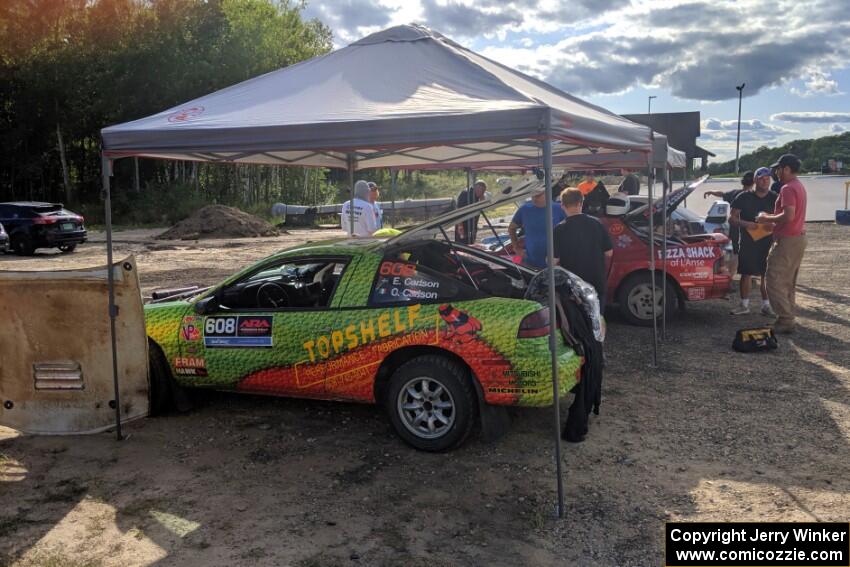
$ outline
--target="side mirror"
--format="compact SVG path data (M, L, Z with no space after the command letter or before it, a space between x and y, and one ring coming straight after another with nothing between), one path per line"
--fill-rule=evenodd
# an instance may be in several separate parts
M194 305L194 310L197 314L202 315L210 314L217 310L220 306L218 299L215 295L213 295L200 300Z

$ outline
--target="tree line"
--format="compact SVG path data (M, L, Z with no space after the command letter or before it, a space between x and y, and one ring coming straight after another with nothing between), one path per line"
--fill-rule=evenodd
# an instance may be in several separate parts
M770 148L763 146L750 153L739 156L739 171L754 170L761 166L769 165L776 162L781 155L788 153L796 154L801 160L803 170L807 172L820 172L823 164L831 159L843 161L845 170L850 169L850 132L846 132L839 135L811 139L795 140L778 147ZM713 163L709 164L709 173L714 175L734 172L735 161L731 160L727 162Z
M140 118L247 79L328 52L332 47L331 31L319 21L303 18L304 3L286 0L3 0L0 6L0 201L16 199L59 201L78 206L100 202L100 128ZM242 204L279 200L309 204L328 200L329 185L326 170L225 165L126 159L116 162L116 184L128 207L153 205L158 192L175 190L203 201Z

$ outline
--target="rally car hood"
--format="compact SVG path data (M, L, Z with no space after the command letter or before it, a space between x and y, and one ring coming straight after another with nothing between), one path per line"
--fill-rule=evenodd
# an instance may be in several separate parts
M668 193L665 198L654 200L653 207L654 223L659 224L663 223L664 203L666 199L666 213L668 217L677 209L694 190L708 179L709 175L704 176L690 183L686 186ZM624 218L628 220L648 219L649 215L649 205L648 203L626 214Z
M411 228L400 234L389 239L386 244L393 245L418 240L430 238L439 233L443 229L452 227L480 214L484 211L506 204L524 200L530 196L535 190L544 186L544 182L534 177L524 179L505 189L500 193L491 198L480 201L464 207L458 208L438 216L426 222Z

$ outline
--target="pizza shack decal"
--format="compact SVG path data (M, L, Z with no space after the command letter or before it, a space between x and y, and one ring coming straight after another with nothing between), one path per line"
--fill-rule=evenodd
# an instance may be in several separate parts
M696 247L681 247L671 248L667 250L667 259L670 260L693 259L714 259L715 257L717 248L714 246L698 246ZM658 259L663 259L663 250L657 250Z

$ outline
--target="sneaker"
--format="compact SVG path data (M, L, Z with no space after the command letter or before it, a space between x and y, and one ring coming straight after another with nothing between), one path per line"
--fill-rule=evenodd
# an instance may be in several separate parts
M775 313L770 305L762 305L760 312L763 315L769 317L777 317L776 313Z
M731 315L743 315L751 313L749 307L743 306L739 306L738 308L731 311L730 312Z

